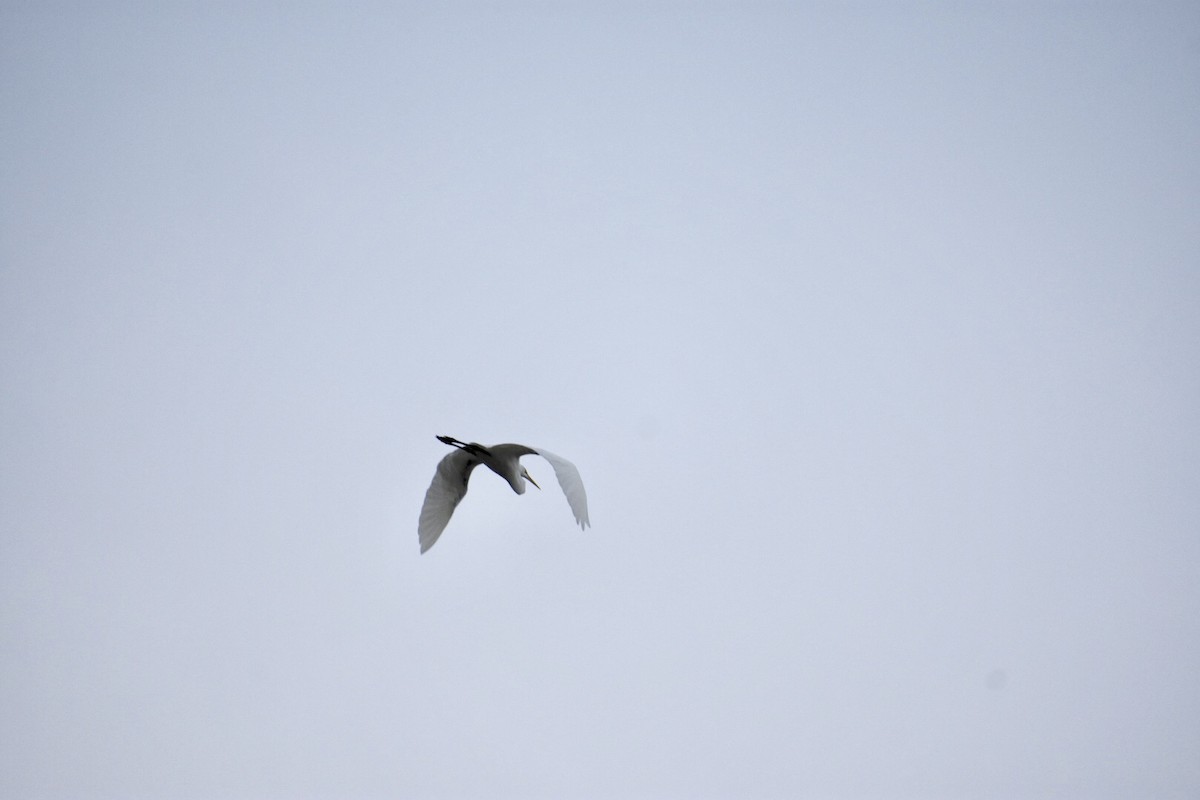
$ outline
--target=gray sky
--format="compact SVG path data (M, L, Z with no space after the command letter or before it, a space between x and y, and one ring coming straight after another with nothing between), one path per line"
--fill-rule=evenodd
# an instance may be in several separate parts
M17 798L1192 798L1200 794L1200 15L1195 4L748 4L578 5L2 3L0 17L0 795ZM435 549L419 557L416 516L443 447L434 435L546 447L576 462L588 487L594 528L580 533L545 461L526 460L547 491L519 496L483 470Z

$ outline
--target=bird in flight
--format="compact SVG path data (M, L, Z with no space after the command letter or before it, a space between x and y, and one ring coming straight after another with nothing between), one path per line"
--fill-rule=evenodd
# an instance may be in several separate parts
M524 494L526 480L541 489L518 460L524 455L539 455L551 464L577 522L585 530L589 525L586 493L577 468L569 461L546 450L518 444L500 444L485 447L476 443L464 443L449 436L437 436L437 440L456 448L439 462L432 482L427 492L421 512L418 529L421 553L427 552L433 546L447 525L456 507L466 494L470 475L475 466L483 464L507 481L516 494Z

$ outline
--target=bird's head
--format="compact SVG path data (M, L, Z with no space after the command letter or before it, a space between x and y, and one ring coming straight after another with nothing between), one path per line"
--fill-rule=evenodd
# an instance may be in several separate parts
M521 471L521 475L527 480L540 490L540 487L524 467L522 467Z

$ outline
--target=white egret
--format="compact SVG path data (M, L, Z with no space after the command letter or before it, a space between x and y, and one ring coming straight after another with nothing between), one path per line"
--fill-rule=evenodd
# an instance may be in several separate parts
M464 443L449 436L437 436L438 440L457 448L440 461L422 507L418 529L421 553L425 552L433 546L447 525L456 507L466 494L471 471L479 464L483 464L506 480L517 494L524 494L526 479L541 489L518 460L524 455L539 455L550 463L578 524L585 530L589 525L586 493L577 468L570 462L546 450L518 444L501 444L485 447L476 443Z

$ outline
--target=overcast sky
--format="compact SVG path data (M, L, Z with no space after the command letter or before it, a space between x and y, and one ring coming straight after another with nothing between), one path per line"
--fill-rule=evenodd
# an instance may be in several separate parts
M1079 798L1195 798L1200 791L1200 10L1194 3L534 4L1 2L0 35L0 795L15 798ZM581 533L544 460L524 460L545 490L520 496L483 469L434 550L419 556L416 517L443 446L434 435L545 447L577 463L588 490L593 528Z

